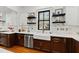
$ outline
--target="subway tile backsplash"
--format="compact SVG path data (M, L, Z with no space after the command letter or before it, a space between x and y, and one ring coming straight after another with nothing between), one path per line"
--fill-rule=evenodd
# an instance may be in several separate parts
M54 26L49 29L51 30L45 30L44 33L68 33L79 32L79 26ZM42 33L42 30L38 30L36 26L33 27L33 29L31 25L29 29L31 33L32 32Z
M58 27L52 27L51 31L57 33L70 33L75 32L79 32L79 26L62 26Z

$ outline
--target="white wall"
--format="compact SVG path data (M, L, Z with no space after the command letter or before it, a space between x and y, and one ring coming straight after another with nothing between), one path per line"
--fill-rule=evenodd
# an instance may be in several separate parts
M6 21L6 12L0 11L1 20L0 18L0 20L5 21ZM5 29L5 23L7 22L0 22L0 31L4 31Z
M66 19L67 25L79 25L79 7L75 6L69 6L71 7L66 7Z
M79 19L79 15L76 14L79 14L78 9L79 11L79 7L73 7L75 8L71 7L67 7L57 6L59 7L55 6L54 7L50 6L52 7L44 6L42 7L33 7L32 9L32 7L26 10L28 12L26 13L31 12L35 12L36 14L36 18L37 16L36 21L36 27L34 24L35 28L34 26L34 31L35 32L43 33L42 32L41 30L38 30L38 13L37 15L38 11L41 11L49 9L50 11L50 31L45 31L45 33L49 32L53 32L51 33L56 32L60 33L63 32L61 33L65 32L70 33L68 32L73 32L74 30L75 29L78 33L79 29L79 25L77 25L79 22L78 17ZM60 8L64 8L64 12L66 12L66 18L65 16L66 23L64 24L52 24L53 19L54 20L52 16L52 13L55 12L55 9L59 9ZM32 27L33 27L33 25L31 25L29 26ZM32 32L33 30L33 29L31 28L31 30ZM60 30L63 28L64 28L64 30ZM57 30L58 27L59 30ZM26 21L21 21L24 22ZM66 29L67 29L67 30L66 31Z
M17 18L17 13L16 12L12 12L10 13L6 13L6 25L5 23L6 31L10 25L11 26L14 27L14 31L18 30L16 29L18 25Z
M44 32L47 32L53 31L54 28L52 27L56 27L56 26L52 24L52 19L53 21L52 14L55 10L55 9L62 8L64 7L58 6L60 7L55 7L43 6L44 7L39 6L37 7L31 7L25 11L27 11L27 16L29 12L35 12L36 17L35 21L36 19L36 25L32 26L34 25L30 25L28 26L30 29L30 31L34 32L32 31L42 33L42 30L38 30L38 11L49 10L50 10L50 31L49 30ZM23 23L28 23L24 21L26 20L21 19ZM58 26L58 25L57 24L57 26ZM53 29L52 30L52 28L53 28ZM56 29L55 28L55 30L56 30Z

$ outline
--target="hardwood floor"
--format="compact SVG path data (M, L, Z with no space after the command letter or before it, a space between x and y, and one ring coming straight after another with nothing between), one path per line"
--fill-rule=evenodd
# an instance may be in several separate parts
M6 49L12 52L17 53L45 53L45 52L37 50L27 48L20 46L14 46L10 48L5 48L7 47L0 46L0 48Z

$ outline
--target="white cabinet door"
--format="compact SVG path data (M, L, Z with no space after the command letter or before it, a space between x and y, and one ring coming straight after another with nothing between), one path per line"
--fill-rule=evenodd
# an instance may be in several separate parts
M71 6L70 7L66 7L66 24L69 25L79 25L79 7L74 6L76 7Z

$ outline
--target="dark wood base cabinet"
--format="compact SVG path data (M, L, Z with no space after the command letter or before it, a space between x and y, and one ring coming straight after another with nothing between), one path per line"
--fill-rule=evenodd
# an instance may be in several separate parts
M58 53L70 53L74 52L73 47L73 39L71 38L58 37L52 37L51 40L51 52Z
M43 40L37 39L33 39L33 48L36 49L48 52L50 52L50 41Z
M74 46L75 42L74 44L74 39L70 38L60 37L51 37L51 40L49 41L44 40L36 39L33 40L33 45L34 49L36 49L49 52L56 53L71 53L76 52L74 50ZM78 43L77 42L77 44L78 44Z
M2 34L1 32L0 37L0 45L2 45L7 47L11 47L15 44L14 40L15 42L15 35L13 34Z
M58 52L56 53L61 52L59 53L63 52L66 52L66 41L65 43L66 39L62 38L53 37L51 43L51 52Z
M36 49L48 52L57 53L79 53L79 41L76 41L76 40L72 38L62 37L57 37L53 36L55 37L52 36L50 41L46 40L37 39L33 39L33 48ZM0 33L0 45L2 45L8 47L12 47L14 45L19 45L24 46L24 38L25 34L6 34Z
M17 34L17 40L16 44L22 46L24 46L24 34Z
M75 53L79 53L79 41L76 41L75 39L75 46L74 44L75 49Z

